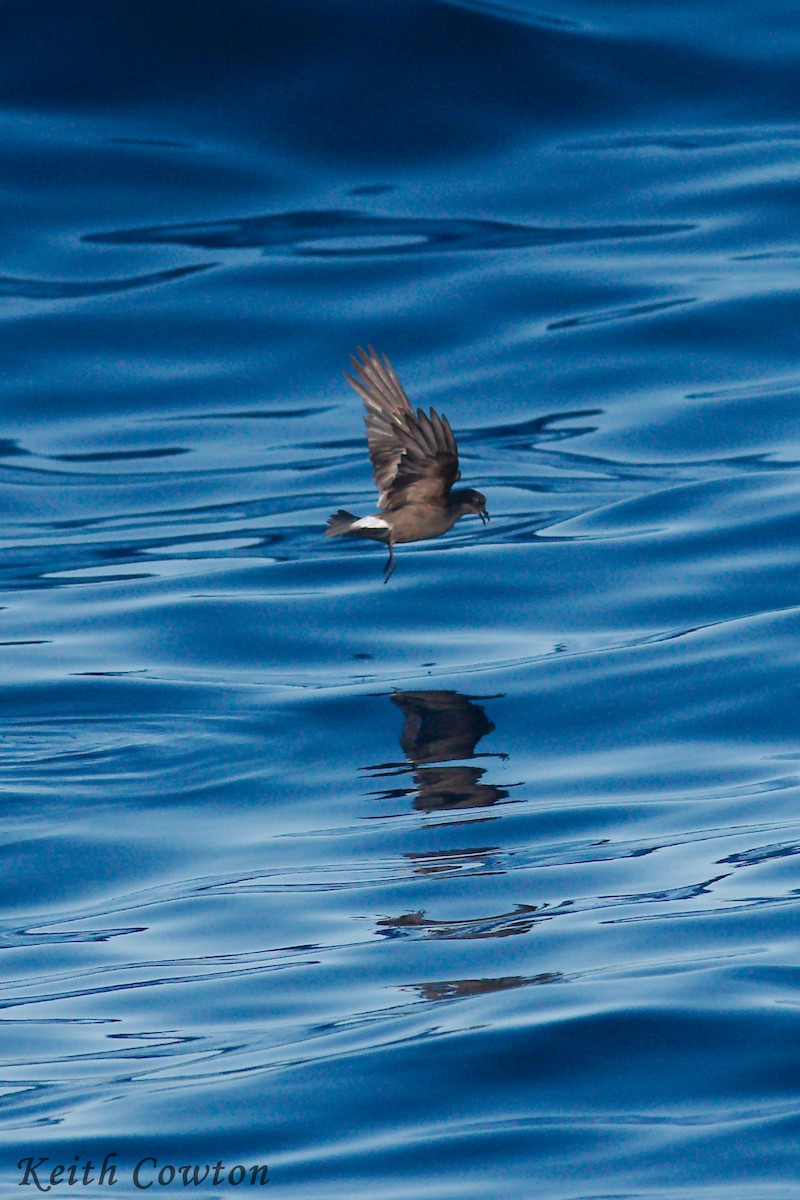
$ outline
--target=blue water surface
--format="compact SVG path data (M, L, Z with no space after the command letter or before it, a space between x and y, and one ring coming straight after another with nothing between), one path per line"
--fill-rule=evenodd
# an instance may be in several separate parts
M224 1170L187 1189L207 1197L266 1193L251 1181L253 1165L269 1165L269 1193L295 1200L800 1200L800 11L790 0L8 0L0 8L0 780L3 796L0 1172L7 1194L39 1195L20 1162L95 1167L95 1180L50 1193L118 1198L188 1193L161 1168L221 1163ZM326 538L326 516L375 505L359 401L341 376L358 344L390 355L415 404L446 412L458 436L464 483L487 495L492 524L465 518L443 539L398 549L398 568L387 587L383 548ZM105 1155L117 1168L113 1188L96 1179Z

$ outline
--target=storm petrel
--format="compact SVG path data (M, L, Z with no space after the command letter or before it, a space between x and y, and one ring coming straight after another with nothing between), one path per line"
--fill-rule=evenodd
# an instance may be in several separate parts
M421 408L414 412L398 377L385 355L380 357L370 345L367 351L358 348L359 357L350 360L359 378L343 373L364 402L367 441L375 482L379 491L378 512L359 518L341 509L330 517L327 524L327 536L355 536L380 541L388 546L389 556L384 569L384 583L388 581L395 567L394 544L435 538L450 529L460 517L471 513L479 515L485 524L489 519L484 495L472 489L450 490L459 477L457 444L447 418L431 409L427 416Z

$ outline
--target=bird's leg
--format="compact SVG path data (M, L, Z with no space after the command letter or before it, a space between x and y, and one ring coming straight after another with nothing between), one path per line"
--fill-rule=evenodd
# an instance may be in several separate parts
M389 557L384 568L384 584L387 583L395 568L396 564L392 541L390 539L387 544L389 551Z

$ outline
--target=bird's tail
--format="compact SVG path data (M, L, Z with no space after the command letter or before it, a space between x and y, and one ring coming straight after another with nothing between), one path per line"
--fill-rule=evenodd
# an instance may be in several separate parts
M353 524L357 521L357 517L346 511L340 509L328 519L326 532L328 537L345 535L349 533Z

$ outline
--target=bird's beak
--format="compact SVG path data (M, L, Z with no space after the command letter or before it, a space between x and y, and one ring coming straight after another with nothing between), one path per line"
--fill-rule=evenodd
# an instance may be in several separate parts
M485 508L478 513L481 519L483 524L489 523L490 517L488 512Z

